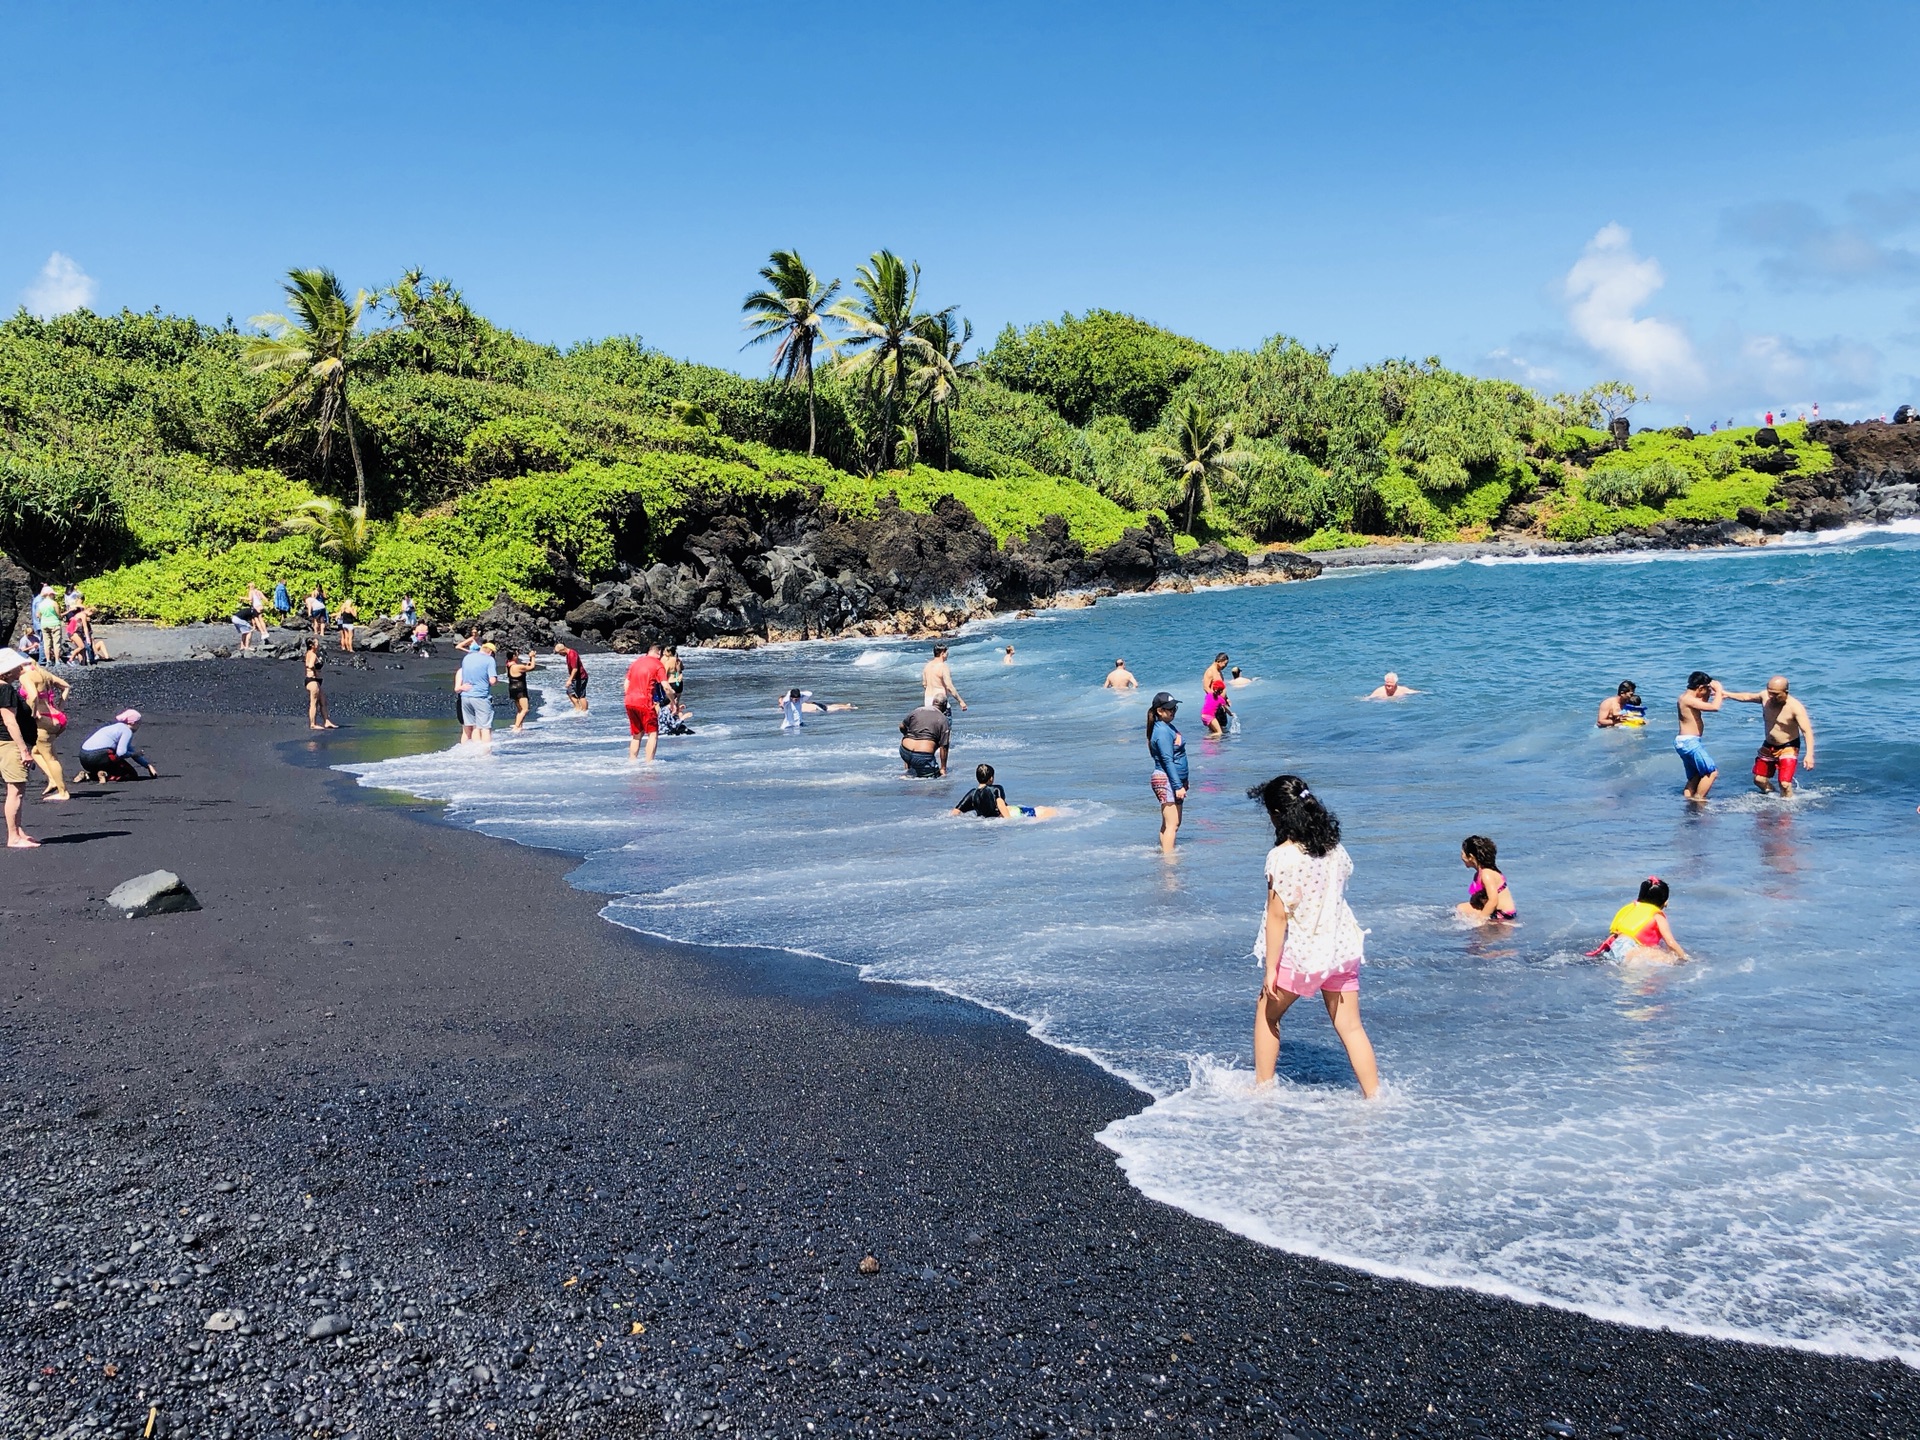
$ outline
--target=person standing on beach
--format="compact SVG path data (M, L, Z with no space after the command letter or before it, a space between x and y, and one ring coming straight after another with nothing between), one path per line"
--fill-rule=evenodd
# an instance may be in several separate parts
M1189 785L1189 767L1183 740L1174 723L1179 701L1163 690L1154 696L1149 708L1146 725L1147 746L1153 766L1150 782L1161 811L1159 843L1164 854L1170 856L1174 853Z
M277 620L284 621L291 613L291 602L288 589L284 580L277 580L275 584L273 595L272 607Z
M496 647L489 642L467 651L456 674L454 687L459 696L462 725L462 742L490 742L494 719L490 687L500 679L495 659Z
M316 584L305 602L306 613L312 636L317 640L323 639L327 621L327 606L323 587Z
M257 584L249 583L247 597L247 606L253 613L252 629L263 644L269 639L269 632L266 616L268 606L267 597Z
M902 737L899 754L909 778L943 778L946 773L951 741L951 721L947 711L929 702L910 712L899 725Z
M52 585L44 584L33 602L32 615L34 628L39 638L40 656L49 664L59 664L61 653L59 635L61 624L60 605Z
M1703 803L1708 797L1717 774L1717 766L1704 744L1704 715L1721 709L1726 695L1719 683L1705 672L1695 671L1689 677L1686 688L1677 699L1679 731L1675 741L1675 749L1682 761L1686 776L1685 799Z
M359 620L356 601L349 595L342 600L338 612L337 620L340 636L340 647L343 653L353 653L353 632Z
M1282 1018L1297 998L1319 993L1365 1097L1374 1098L1380 1089L1375 1054L1360 1019L1359 974L1364 958L1364 934L1343 894L1354 867L1340 840L1340 824L1299 775L1282 774L1247 792L1264 806L1274 827L1275 843L1265 860L1266 903L1253 954L1264 970L1254 1029L1255 1084L1272 1083L1280 1050Z
M63 768L53 748L53 742L67 727L67 717L61 705L71 690L69 682L37 663L29 663L16 683L31 706L37 729L37 737L33 746L33 757L47 781L40 800L58 802L70 800Z
M1225 733L1225 723L1220 717L1220 708L1227 689L1224 672L1230 657L1226 652L1220 652L1202 674L1203 699L1201 714L1202 722L1208 734L1216 737Z
M1365 698L1374 701L1388 701L1397 700L1421 693L1409 687L1401 685L1395 672L1387 672L1383 678L1383 683Z
M323 671L325 664L324 653L318 638L309 638L304 653L304 682L308 700L310 729L338 728L330 718L324 693Z
M1798 769L1814 769L1814 731L1809 712L1800 700L1790 695L1787 676L1774 675L1763 692L1726 693L1726 699L1763 705L1763 740L1753 765L1753 782L1760 793L1770 793L1770 781L1777 775L1782 797L1792 797Z
M568 675L566 691L573 708L578 712L585 713L589 710L588 694L588 673L577 650L557 642L553 650L564 657Z
M923 668L921 675L925 705L936 707L944 711L949 710L949 696L964 712L969 708L954 684L948 660L949 647L943 643L934 646L933 657Z
M662 658L662 644L655 642L629 665L625 679L623 701L630 727L629 760L639 758L644 737L645 760L650 763L656 759L660 721L655 695L656 687L665 689L666 671Z
M1138 680L1127 668L1123 658L1116 658L1113 670L1108 673L1102 687L1118 690L1130 690L1138 687Z
M510 652L507 667L508 698L516 709L512 727L513 733L521 733L530 707L530 697L526 676L538 666L536 657L531 648L524 656L517 652Z
M0 648L0 723L5 727L0 736L0 779L5 785L4 816L7 848L36 848L40 843L27 835L21 825L27 776L34 763L33 751L38 733L32 707L17 685L30 663L27 657L11 647Z

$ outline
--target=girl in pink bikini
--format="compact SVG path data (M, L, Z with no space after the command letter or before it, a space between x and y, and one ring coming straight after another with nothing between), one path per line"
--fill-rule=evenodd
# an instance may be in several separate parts
M1489 837L1474 835L1466 838L1461 845L1461 861L1474 872L1466 901L1455 907L1460 918L1476 924L1511 922L1517 918L1517 910L1504 874L1497 868L1497 848Z

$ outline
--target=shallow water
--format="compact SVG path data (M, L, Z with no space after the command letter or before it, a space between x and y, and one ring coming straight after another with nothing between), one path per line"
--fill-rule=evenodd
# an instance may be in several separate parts
M1920 538L1876 533L1833 544L1580 562L1467 564L1331 575L1305 585L1135 598L971 630L954 644L954 671L973 709L957 718L953 779L901 779L895 725L916 700L925 642L853 642L688 655L697 737L662 739L660 764L643 774L627 764L615 656L594 660L593 715L568 713L549 673L547 719L486 755L441 753L359 767L366 782L444 799L483 830L587 856L575 883L614 895L609 919L683 941L784 946L862 966L871 976L937 985L1022 1017L1046 1040L1088 1054L1157 1098L1101 1136L1142 1190L1272 1244L1400 1274L1536 1297L1626 1319L1920 1360L1920 975L1909 955L1920 866L1920 765L1911 678L1920 672ZM1363 1103L1317 1005L1288 1017L1279 1087L1254 1095L1248 1070L1265 826L1245 787L1284 768L1302 772L1340 815L1357 869L1350 896L1369 935L1363 1006L1388 1084L1380 1104ZM1783 669L1820 728L1818 767L1792 802L1751 793L1759 707L1730 704L1707 733L1723 775L1704 810L1682 804L1670 701L1694 667L1753 690ZM1143 696L1164 686L1186 701L1194 791L1177 861L1160 859L1143 740ZM1588 961L1613 911L1654 871L1674 886L1671 919L1698 962L1678 967ZM1473 830L1495 836L1523 921L1503 937L1467 932L1451 914L1467 883L1457 842ZM1197 725L1200 669L1221 648L1258 681L1233 693L1242 733L1210 742ZM945 813L988 759L1016 803L1063 805L1058 821L991 823ZM790 683L863 707L782 734L774 695ZM1594 706L1629 676L1650 700L1644 731L1596 731ZM1390 665L1423 694L1393 705L1360 700ZM1126 655L1143 688L1124 697L1099 688L1113 655Z

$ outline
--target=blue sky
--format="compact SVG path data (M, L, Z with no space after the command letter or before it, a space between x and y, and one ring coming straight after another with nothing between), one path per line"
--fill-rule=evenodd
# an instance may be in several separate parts
M379 286L412 264L454 279L483 313L543 342L634 332L672 354L751 370L760 357L739 351L738 305L769 249L794 245L823 274L842 277L883 244L923 264L927 301L960 304L979 334L1094 306L1125 309L1222 347L1280 332L1338 347L1339 363L1422 355L1555 391L1621 375L1653 393L1648 418L1750 419L1766 408L1872 415L1920 396L1920 95L1911 81L1912 9L1885 5L1026 5L111 6L80 3L0 11L8 78L0 102L0 305L160 308L217 320L278 308L277 276L292 264L330 264L349 285Z

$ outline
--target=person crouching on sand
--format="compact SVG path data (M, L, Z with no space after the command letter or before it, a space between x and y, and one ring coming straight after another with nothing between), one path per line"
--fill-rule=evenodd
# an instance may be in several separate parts
M1343 894L1354 867L1340 840L1340 824L1300 776L1285 773L1247 792L1267 809L1276 839L1265 863L1266 904L1253 955L1263 968L1263 981L1256 1009L1254 1048L1256 1085L1273 1082L1279 1054L1281 1019L1297 998L1319 993L1364 1095L1372 1099L1380 1090L1376 1059L1359 1014L1359 974L1364 956L1364 934Z
M136 767L145 767L148 778L158 778L158 768L134 745L135 731L143 719L139 710L128 709L117 714L113 722L95 731L81 746L78 759L80 770L77 780L133 781L141 778Z
M1691 958L1675 937L1664 911L1671 895L1668 885L1657 876L1642 881L1636 901L1622 907L1613 918L1607 939L1593 951L1587 952L1590 958L1604 955L1618 959L1641 958L1665 959L1664 949L1676 960L1685 961Z

